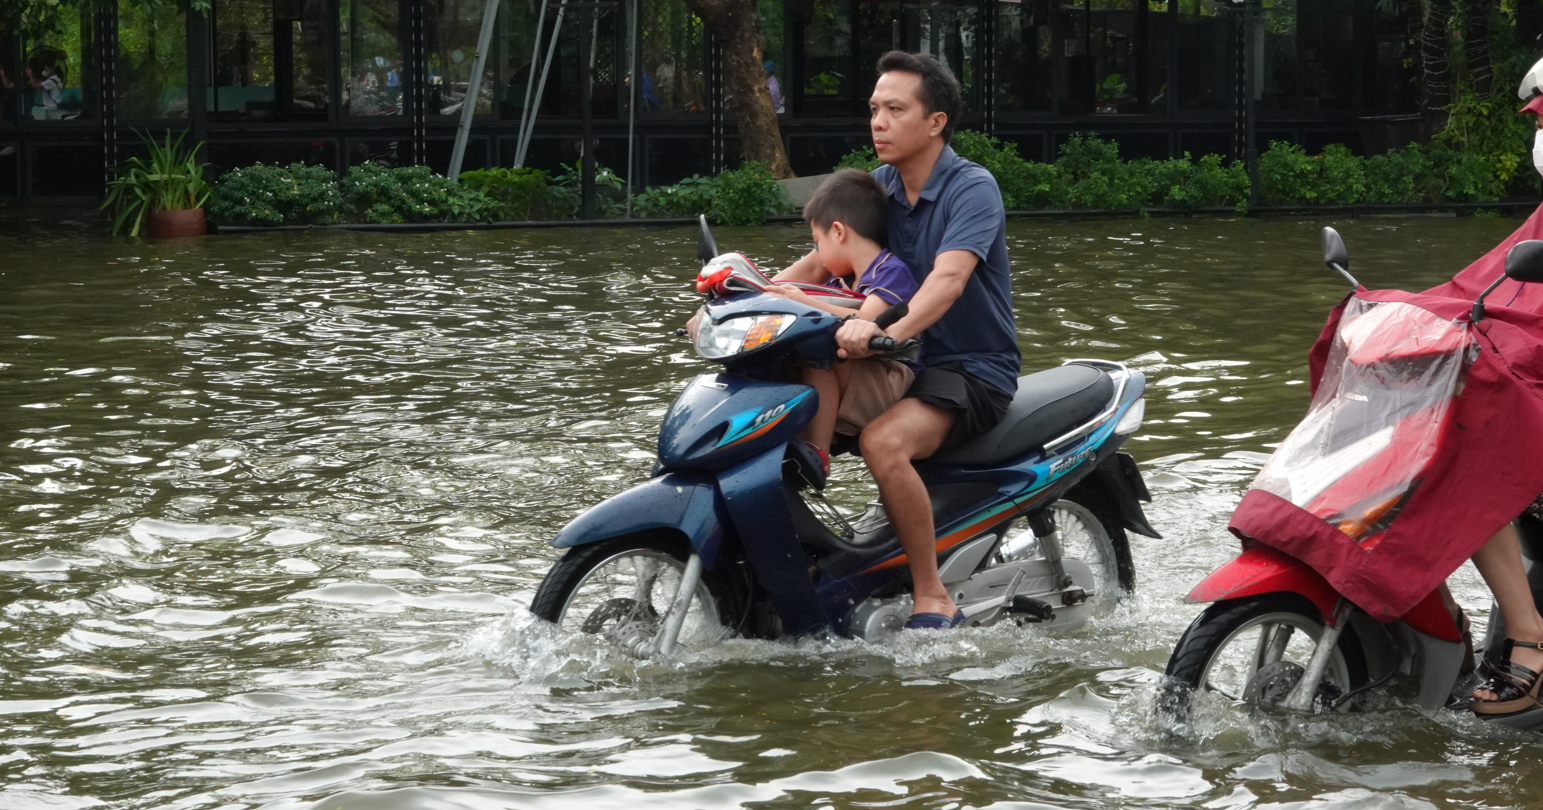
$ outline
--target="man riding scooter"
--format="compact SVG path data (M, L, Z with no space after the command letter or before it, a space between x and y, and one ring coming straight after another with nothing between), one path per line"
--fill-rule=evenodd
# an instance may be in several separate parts
M844 358L866 357L872 339L886 334L899 342L921 335L926 348L925 365L903 399L865 426L859 439L862 453L877 483L887 515L906 553L914 587L913 611L907 629L948 629L965 619L938 575L933 517L926 487L912 463L957 446L991 429L1002 419L1012 400L1021 360L1013 314L1003 203L994 178L987 170L958 156L948 145L960 112L962 89L947 67L929 55L892 51L878 61L878 79L870 101L871 128L875 149L884 165L872 173L889 190L889 250L911 268L921 286L909 303L909 314L885 330L862 318L848 321L836 336ZM777 275L773 281L822 283L830 277L815 250Z

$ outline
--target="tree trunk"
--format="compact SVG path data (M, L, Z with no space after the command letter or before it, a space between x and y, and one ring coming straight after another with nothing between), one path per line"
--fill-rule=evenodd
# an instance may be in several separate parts
M794 177L785 152L764 69L760 35L755 22L755 4L753 0L685 0L687 7L703 20L706 27L722 44L726 82L731 106L736 118L742 153L745 159L763 161L779 180Z
M1451 15L1451 0L1429 0L1421 26L1419 43L1421 78L1419 98L1426 138L1432 137L1444 128L1448 115L1446 108L1451 102L1452 85L1448 62L1449 35L1448 28Z
M1479 98L1487 98L1491 94L1493 75L1489 26L1495 0L1469 0L1466 4L1466 22L1463 41L1469 79Z

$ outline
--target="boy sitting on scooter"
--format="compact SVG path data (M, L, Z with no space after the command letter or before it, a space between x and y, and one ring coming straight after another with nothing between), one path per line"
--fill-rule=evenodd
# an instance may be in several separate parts
M871 321L892 305L910 300L919 287L906 264L883 247L887 244L887 192L871 174L854 169L842 169L822 183L802 210L828 278L818 280L827 286L856 292L868 296L857 311L827 303L790 285L772 285L765 292L836 314ZM830 369L803 369L803 381L819 393L819 408L802 437L818 450L828 474L829 453L835 432L855 437L867 423L901 400L921 366L878 357L839 362Z

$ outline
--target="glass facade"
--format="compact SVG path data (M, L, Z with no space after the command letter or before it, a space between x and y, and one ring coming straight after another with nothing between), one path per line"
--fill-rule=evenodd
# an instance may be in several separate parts
M186 17L180 5L171 3L151 6L129 0L120 0L118 7L118 35L115 80L117 119L128 122L184 121L188 116Z
M103 172L103 131L132 144L132 129L190 128L218 171L268 158L319 162L341 171L366 160L443 167L463 105L473 103L478 118L466 165L512 165L523 119L535 118L527 164L550 170L574 163L581 152L581 101L588 77L593 145L600 162L620 174L631 164L635 182L655 186L735 161L739 146L720 55L706 26L679 0L502 0L477 99L468 99L485 0L211 0L209 13L188 12L186 3L118 0L114 8L70 15L48 36L26 39L0 30L0 148L12 148L0 165L0 197L50 194L68 169L70 188L88 188ZM1373 0L1265 0L1250 32L1226 3L1204 0L756 0L763 66L794 171L818 174L867 139L867 102L879 56L892 48L931 53L951 68L965 89L961 127L987 130L1043 161L1075 131L1093 131L1119 142L1129 157L1231 150L1241 47L1249 36L1256 42L1260 133L1305 144L1342 142L1361 150L1366 122L1414 112L1407 24L1394 4Z
M26 117L36 121L92 120L99 114L98 67L100 58L93 15L85 12L65 14L60 29L31 42L23 43L21 71L23 98L21 108Z
M426 0L427 55L426 80L427 111L429 115L459 116L469 88L475 57L482 17L482 3L477 0ZM486 63L475 105L475 114L491 114L496 90L494 73L497 66L497 60L489 59Z
M403 45L406 19L400 14L399 0L343 0L340 4L340 36L342 71L339 77L343 90L342 105L349 116L380 116L401 115L404 111L403 91L406 80Z

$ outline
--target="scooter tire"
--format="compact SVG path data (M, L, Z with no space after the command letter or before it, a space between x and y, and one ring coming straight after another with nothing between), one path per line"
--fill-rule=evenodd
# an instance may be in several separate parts
M573 592L595 568L617 555L630 551L655 551L669 555L684 565L690 554L689 545L683 540L661 532L642 532L570 548L548 571L532 600L530 611L539 618L554 623L560 623L561 615ZM734 630L740 611L731 589L717 571L704 570L701 578L715 602L720 622Z
M1133 593L1136 585L1136 575L1128 536L1121 521L1107 496L1090 487L1078 486L1060 500L1079 505L1091 512L1099 522L1109 538L1113 550L1118 582L1123 595Z
M1311 601L1295 593L1276 592L1213 603L1195 618L1178 641L1168 662L1158 698L1160 719L1165 727L1187 722L1190 696L1199 688L1213 661L1233 635L1255 620L1271 614L1294 614L1321 628L1324 623L1321 613ZM1350 690L1360 688L1368 682L1364 651L1354 626L1346 626L1335 646L1343 660Z

